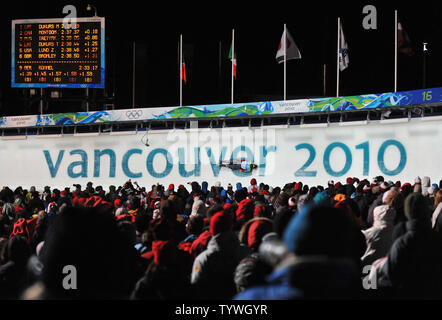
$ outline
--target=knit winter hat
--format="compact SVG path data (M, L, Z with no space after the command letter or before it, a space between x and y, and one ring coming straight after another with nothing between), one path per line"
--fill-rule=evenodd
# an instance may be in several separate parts
M163 241L157 240L159 241L153 241L152 244L152 251L154 255L154 259L155 263L162 265L168 265L173 263L176 259L177 253L177 249L173 241L174 240L167 240Z
M257 183L256 179L254 178L252 178L250 182L251 185L256 185Z
M252 218L254 213L254 207L253 200L248 198L246 198L239 203L236 213L236 219L239 220L244 218L248 219L247 220Z
M210 220L210 232L212 235L216 235L222 232L223 232L227 231L231 229L233 225L233 218L229 212L229 211L225 210L224 211L220 211L214 214Z
M335 196L333 200L338 202L343 201L347 199L346 195L342 194L339 194L335 195Z
M253 217L265 217L266 215L266 207L263 205L261 204L255 207Z
M317 193L314 198L314 200L315 204L320 205L330 205L330 199L326 191L318 193Z
M290 197L288 200L288 204L290 208L296 207L296 198L294 197Z
M174 184L170 184L168 188L169 191L174 190L175 187Z
M429 207L425 198L422 194L418 193L412 193L405 198L404 209L404 213L408 220L416 219L424 221L430 219L430 212Z
M429 195L433 195L435 189L432 185L431 187L429 187L427 191Z
M319 206L307 204L303 206L298 213L291 220L284 233L283 238L284 242L289 249L298 256L309 255L325 255L331 257L342 257L350 255L352 222L344 212L338 209L327 206Z
M380 188L381 192L382 192L386 191L389 187L389 186L386 182L382 182L380 186Z
M258 220L253 222L250 226L248 232L248 236L247 240L248 246L253 252L257 252L262 241L262 238L267 234L273 231L273 223L271 220L267 219L266 220L262 219L263 220Z

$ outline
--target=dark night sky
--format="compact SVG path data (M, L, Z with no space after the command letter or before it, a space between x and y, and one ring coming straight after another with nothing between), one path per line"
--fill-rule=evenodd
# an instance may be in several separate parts
M99 16L106 17L106 95L115 94L115 108L130 108L132 101L132 43L136 42L137 71L136 102L139 107L175 106L179 104L177 52L179 33L183 35L186 50L189 82L184 88L183 105L194 105L230 102L230 66L227 55L231 39L231 29L235 28L238 63L238 79L236 83L236 102L272 100L283 100L283 66L276 63L275 56L285 22L302 54L302 59L289 61L287 65L287 98L304 98L323 95L323 64L327 64L327 96L335 95L336 75L336 23L338 15L342 19L345 36L349 47L350 65L341 75L341 95L347 95L393 91L394 49L394 8L398 9L401 22L412 41L416 54L413 58L399 55L399 80L398 91L422 88L422 42L429 42L429 51L427 57L427 87L440 87L442 82L442 1L397 2L355 1L349 2L299 1L279 2L263 5L250 1L193 3L185 1L179 3L162 1L151 2L123 1L94 1ZM1 84L0 115L38 113L38 106L36 102L25 107L22 89L10 89L10 32L12 19L63 17L62 10L64 5L71 4L76 5L79 16L92 16L86 9L87 1L16 1L1 12L0 30L3 41L0 51L0 70ZM362 9L367 3L377 7L378 30L364 30L362 26ZM54 103L44 112L81 111L81 102ZM64 97L81 95L84 91L66 88L63 92ZM221 75L219 71L219 42L222 46ZM101 98L104 90L97 90L91 95ZM93 108L102 109L99 100Z

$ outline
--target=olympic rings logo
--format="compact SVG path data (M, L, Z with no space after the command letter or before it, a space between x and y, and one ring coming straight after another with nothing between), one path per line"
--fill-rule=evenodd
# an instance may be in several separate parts
M126 113L126 117L129 119L138 119L142 116L143 112L142 110L128 110Z

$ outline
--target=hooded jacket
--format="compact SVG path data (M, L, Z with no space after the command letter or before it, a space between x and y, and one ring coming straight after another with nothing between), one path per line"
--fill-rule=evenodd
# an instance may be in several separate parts
M238 264L246 255L242 250L237 236L231 229L217 234L212 237L209 242L206 250L201 253L195 260L193 265L191 277L191 282L197 292L198 297L206 300L217 299L230 299L235 295L236 291L233 275Z
M339 209L325 206L304 205L299 213L292 218L283 235L284 242L291 254L287 256L276 266L275 271L268 277L266 285L249 289L236 296L236 300L308 299L329 299L354 297L360 288L361 283L359 275L359 270L353 258L353 249L352 242L355 242L354 234L355 226L347 215Z
M432 299L440 299L442 286L441 282L442 278L441 272L442 268L442 248L440 238L431 228L430 213L427 206L425 197L418 193L414 193L409 195L405 201L405 214L408 220L405 224L406 228L405 234L396 239L388 253L387 260L381 271L381 275L378 279L378 287L392 289L395 298Z
M394 208L387 205L382 205L375 208L373 212L373 217L374 219L373 226L363 231L367 244L367 249L365 253L361 258L362 266L371 265L374 261L387 255L393 242L393 233L395 216L396 216Z
M192 208L191 215L196 215L198 214L204 217L206 216L206 210L205 203L201 200L197 200L193 202Z

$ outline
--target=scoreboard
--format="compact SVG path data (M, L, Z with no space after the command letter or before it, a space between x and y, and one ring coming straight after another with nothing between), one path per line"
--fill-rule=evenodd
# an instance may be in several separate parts
M75 24L69 25L70 28L65 28L63 19L12 20L12 44L11 61L11 86L21 88L104 88L105 76L105 52L104 48L105 38L104 17L93 17L89 18L77 18Z

